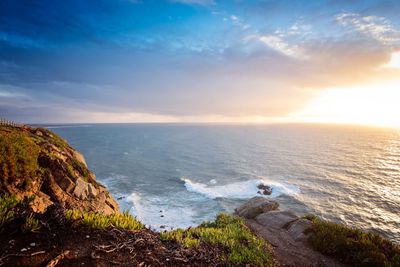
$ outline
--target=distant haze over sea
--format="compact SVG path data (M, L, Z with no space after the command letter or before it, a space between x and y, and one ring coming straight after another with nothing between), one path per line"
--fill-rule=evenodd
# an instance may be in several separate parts
M400 242L400 130L344 126L314 125L183 125L161 124L78 124L74 125L53 125L48 127L66 139L85 156L89 167L96 175L98 180L107 186L124 209L128 209L142 221L156 229L186 227L214 218L217 213L225 211L230 212L244 200L258 195L257 184L264 183L274 188L271 197L280 201L283 210L287 207L300 214L313 213L326 219L378 232L396 242Z

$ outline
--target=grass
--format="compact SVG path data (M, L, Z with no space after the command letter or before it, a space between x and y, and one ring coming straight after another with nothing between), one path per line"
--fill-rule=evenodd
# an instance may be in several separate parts
M40 149L26 134L14 131L12 132L0 131L0 177L2 177L1 183L5 185L10 185L18 187L26 187L34 178L38 170L38 158Z
M184 230L180 229L168 232L161 233L161 238L164 240L174 240L180 243L184 246L188 248L199 246L201 242L204 242L213 245L221 246L227 249L228 253L228 260L234 264L250 264L258 266L272 266L270 255L266 249L266 245L264 241L255 236L247 227L242 219L234 216L223 214L219 214L214 222L206 222L197 227Z
M366 266L371 267L375 266L394 267L400 267L400 247L397 245L373 233L365 233L359 230L319 219L313 216L307 216L307 218L313 222L312 227L307 231L311 233L310 238L310 242L314 249L315 249L326 255L328 255L338 259L347 264L354 266Z
M115 228L127 230L139 230L144 229L144 225L137 220L126 211L126 212L118 214L108 215L103 215L99 213L93 212L85 212L73 209L75 210L66 210L65 213L67 219L72 220L79 225L83 225L88 226L92 228L99 229L104 229Z
M91 181L90 180L90 173L86 166L81 162L76 159L77 158L72 157L70 158L71 162L72 168L78 171L82 178L87 182Z
M37 128L37 131L42 133L43 135L44 136L40 136L35 134L32 135L32 138L42 146L47 143L48 144L54 144L61 149L70 149L70 147L66 141L62 138L56 134L45 128Z

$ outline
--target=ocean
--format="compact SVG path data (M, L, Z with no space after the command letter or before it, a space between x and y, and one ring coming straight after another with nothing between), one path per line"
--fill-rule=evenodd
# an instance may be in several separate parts
M47 127L61 136L84 155L90 169L96 174L98 181L105 184L124 210L128 210L140 220L155 230L194 226L206 220L213 220L219 212L229 212L249 198L259 195L257 185L263 183L272 186L272 194L266 197L276 199L281 205L281 209L289 209L300 215L312 213L328 220L376 232L400 244L400 130L347 126L323 125L239 125L139 124L78 124L73 125L52 125Z

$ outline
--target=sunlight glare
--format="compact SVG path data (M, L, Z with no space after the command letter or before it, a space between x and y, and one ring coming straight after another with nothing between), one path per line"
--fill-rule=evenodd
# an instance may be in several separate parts
M400 51L398 52L392 53L390 61L384 66L388 68L393 68L400 69Z
M324 90L318 97L313 100L302 110L292 116L293 120L301 122L332 123L357 124L370 125L389 127L400 127L400 80L368 87L350 88L332 88Z

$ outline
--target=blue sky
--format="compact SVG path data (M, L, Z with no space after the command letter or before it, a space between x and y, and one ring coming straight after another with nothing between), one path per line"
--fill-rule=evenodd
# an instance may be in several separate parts
M332 1L255 1L181 0L159 1L133 0L108 0L88 1L84 0L52 1L15 0L0 2L0 116L23 122L124 122L147 121L241 121L247 118L282 118L301 108L320 91L332 87L349 87L398 76L398 71L379 67L389 62L392 54L400 50L400 1Z

